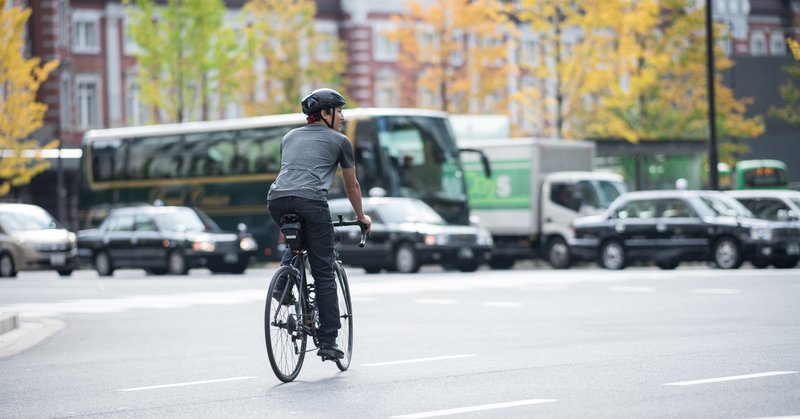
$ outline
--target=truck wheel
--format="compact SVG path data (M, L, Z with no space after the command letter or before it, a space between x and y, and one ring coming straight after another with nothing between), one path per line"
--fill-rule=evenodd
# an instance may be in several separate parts
M413 247L410 243L402 243L395 249L394 262L394 266L397 271L401 273L416 273L420 267L419 259Z
M741 265L743 261L741 253L737 242L732 237L722 237L715 242L712 249L712 258L717 267L721 269L736 269Z
M492 269L505 270L510 269L515 264L515 259L510 257L498 256L494 256L489 260L488 264Z
M571 265L571 259L568 245L562 237L556 237L549 241L547 252L548 262L556 269L568 269Z
M603 268L617 270L624 269L627 263L623 246L618 241L609 241L604 243L601 250L599 263Z

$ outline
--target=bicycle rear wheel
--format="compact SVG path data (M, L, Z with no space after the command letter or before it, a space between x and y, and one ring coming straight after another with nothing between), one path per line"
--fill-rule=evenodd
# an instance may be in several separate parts
M266 300L264 329L267 350L270 364L277 378L284 382L293 381L297 376L302 366L306 352L307 336L302 324L303 320L307 318L304 306L305 297L299 279L291 268L287 266L281 266L274 275L270 283Z
M348 370L352 356L353 338L353 326L352 307L350 293L346 273L341 264L337 262L335 266L336 267L337 287L338 302L341 328L338 332L337 341L337 345L344 353L344 357L336 361L337 367L342 371Z

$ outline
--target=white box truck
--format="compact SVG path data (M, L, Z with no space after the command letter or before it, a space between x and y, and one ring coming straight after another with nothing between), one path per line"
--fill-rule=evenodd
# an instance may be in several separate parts
M576 217L600 213L619 195L626 190L622 176L611 173L594 171L595 144L589 141L522 138L459 141L459 148L481 150L488 158L492 176L486 177L477 153L464 153L465 172L472 215L480 218L479 222L492 233L494 244L490 265L494 269L508 269L518 260L544 257L554 268L564 269L572 265L567 243L572 235L571 224Z

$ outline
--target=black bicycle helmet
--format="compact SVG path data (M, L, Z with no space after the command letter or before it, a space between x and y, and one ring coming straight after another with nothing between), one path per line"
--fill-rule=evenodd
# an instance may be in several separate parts
M325 88L322 88L315 90L304 98L301 103L303 113L310 116L316 114L324 109L343 107L346 103L346 101L342 95L333 89Z

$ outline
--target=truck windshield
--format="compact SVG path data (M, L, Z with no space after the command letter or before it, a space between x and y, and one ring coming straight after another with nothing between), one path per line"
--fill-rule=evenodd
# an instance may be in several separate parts
M581 191L583 201L582 204L596 208L608 208L613 201L627 189L623 183L605 180L584 180L579 182L579 187Z

